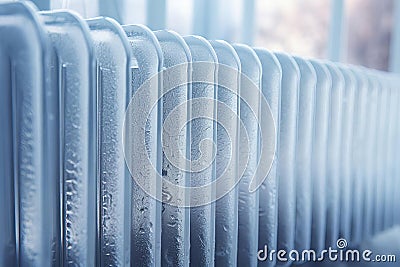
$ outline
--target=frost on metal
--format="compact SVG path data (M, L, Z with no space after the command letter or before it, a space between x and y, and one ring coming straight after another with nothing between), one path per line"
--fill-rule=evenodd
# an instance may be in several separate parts
M51 45L51 69L50 82L59 95L59 112L57 116L59 120L59 131L58 135L60 163L60 206L60 215L61 219L60 226L62 248L61 261L65 264L77 264L92 265L95 261L96 229L96 181L97 177L96 152L97 134L96 127L96 90L94 77L95 71L93 48L88 26L80 17L66 11L42 12L41 17Z
M278 187L278 240L277 245L278 249L290 250L294 249L295 242L296 210L296 191L295 161L296 149L297 123L298 102L299 94L299 82L300 74L299 67L291 56L281 53L276 53L275 55L280 63L282 70L281 100L280 117L278 154L278 165L277 169L279 182Z
M343 98L347 100L342 102L342 110L343 116L342 123L341 154L340 175L341 177L339 182L340 188L340 211L341 213L339 227L339 235L347 239L350 239L351 223L351 214L350 201L352 193L351 190L351 158L353 131L354 109L356 82L355 78L346 66L338 66L343 75L345 84L345 89L343 92Z
M331 92L332 84L332 78L326 66L321 62L312 60L311 63L315 70L317 75L317 80L315 100L315 126L313 142L312 165L312 170L311 174L312 180L313 201L312 204L313 208L311 242L311 249L314 249L318 254L325 248L326 226L326 219L327 187L327 158L328 136L330 117Z
M172 197L178 198L178 202L189 197L183 188L177 195L172 196L163 186L162 197L163 197L162 212L161 257L162 265L185 266L189 265L190 223L190 209L182 207L169 205ZM164 59L163 67L168 68L182 64L184 67L177 69L173 76L169 75L162 76L163 84L168 84L168 80L173 79L179 79L181 85L164 95L162 95L162 124L166 120L175 107L187 101L191 95L191 85L187 84L191 79L191 67L192 58L189 48L182 38L176 33L169 31L157 31L155 33L161 47ZM178 136L170 136L166 134L161 125L159 129L161 132L163 140L163 149L170 149L166 145L175 142L179 144L179 150L181 155L175 155L171 158L167 158L164 152L162 163L162 174L163 178L175 184L183 186L190 186L190 177L187 171L190 166L186 166L186 171L175 166L182 165L182 155L188 159L190 154L190 143L186 140L190 140L190 125L181 129ZM176 125L183 125L187 122L188 112L181 112L175 115L177 120ZM173 138L176 140L168 140L168 138ZM179 162L170 162L172 160Z
M289 265L293 262L279 263L258 252L267 246L269 250L313 249L318 253L330 246L335 248L338 238L344 238L353 248L399 223L400 150L399 77L393 74L332 62L312 60L220 41L209 41L197 36L182 37L171 31L153 31L141 25L121 25L109 18L84 19L68 11L38 12L26 1L0 4L0 61L0 160L0 266L55 266L62 265L85 266L187 266L191 265L222 266L262 266Z
M310 249L311 245L312 221L312 189L311 170L312 159L311 157L313 148L312 143L314 131L315 98L317 78L315 70L309 61L298 57L294 58L299 68L300 74L297 126L296 155L296 216L295 239L295 248L300 251Z
M55 232L52 228L54 218L48 215L54 209L55 201L52 187L57 162L53 148L55 144L52 139L56 134L51 121L55 111L51 102L54 98L46 80L46 54L47 44L45 34L33 7L24 3L8 3L0 5L0 33L3 37L0 42L0 80L1 84L0 95L0 121L4 130L0 135L0 171L1 175L0 184L1 197L0 218L0 261L2 265L14 266L19 264L24 265L50 266L52 259L52 247L55 237ZM51 167L45 166L45 160Z
M87 21L95 49L97 77L98 131L98 148L97 152L98 162L98 207L98 216L99 252L98 256L101 263L107 266L130 265L130 231L131 219L130 215L131 199L131 179L125 164L122 135L125 112L130 95L128 82L130 77L129 67L130 61L130 46L120 25L112 19L98 18Z
M238 189L236 187L230 192L220 199L216 201L215 214L215 266L233 266L237 264L238 226ZM238 96L240 84L240 74L241 67L239 58L233 47L226 42L222 41L212 41L211 44L217 56L219 65L228 66L236 71L236 76L232 76L230 72L223 68L219 68L217 77L218 83L224 81L236 94L228 90L222 86L217 86L217 99L228 106L234 113L238 114ZM238 123L239 117L235 117L230 119L229 129L233 129L228 133L225 128L220 125L216 125L217 135L216 175L218 179L225 171L231 179L230 183L234 183L234 178L238 175L238 152L237 148L238 144ZM217 123L222 115L217 106ZM234 164L230 165L230 161Z
M144 265L159 265L161 256L161 204L146 193L143 189L150 190L157 187L157 195L161 195L161 184L157 182L156 173L153 168L159 173L161 173L162 154L161 143L161 137L158 133L163 105L156 101L156 105L152 107L153 102L161 96L162 82L161 77L153 79L152 90L146 90L140 101L139 106L134 107L132 112L126 111L131 118L129 129L132 136L132 142L125 143L125 149L130 148L130 157L126 158L130 162L131 176L138 176L138 171L143 177L144 182L143 185L147 188L141 188L134 180L132 184L131 213L131 258L136 259ZM161 71L163 64L163 58L161 48L154 34L147 27L139 25L127 25L123 27L130 43L132 57L130 61L130 66L131 78L129 82L130 88L130 94L134 95L145 82L156 75ZM143 154L138 151L138 142L145 142L146 152L146 156L150 158L150 165L146 159L141 158ZM143 110L152 110L149 118L143 118L144 114ZM144 129L138 121L142 119L147 120ZM138 138L143 135L145 138Z
M339 235L340 203L340 196L339 192L340 182L340 164L342 151L340 146L342 137L342 122L343 114L342 110L344 85L344 78L337 66L331 63L324 62L332 78L332 85L330 93L329 120L328 146L327 161L327 172L326 176L327 178L326 187L330 189L327 193L327 201L326 236L325 247L333 247L336 245Z
M212 105L192 105L192 111L190 120L190 158L191 162L190 171L190 187L199 187L211 183L216 177L216 173L215 164L213 159L215 153L214 148L216 131L215 116L216 107ZM214 265L215 224L215 204L211 203L198 207L192 207L190 210L190 263L199 266L210 266ZM193 62L210 62L207 68L200 64L194 64L192 75L194 81L210 81L214 83L198 82L192 83L192 94L188 97L192 99L200 98L215 99L216 89L216 80L218 61L216 53L208 41L201 37L197 36L186 36L184 39L189 48ZM209 114L214 120L203 118L195 118L196 114ZM212 198L214 191L210 190L204 198Z
M362 204L363 202L363 189L366 176L366 171L367 167L364 163L366 154L362 148L366 143L366 135L365 133L367 125L367 118L366 118L368 106L367 105L368 83L367 79L359 69L352 70L355 76L358 85L355 97L356 97L355 106L354 105L355 118L353 122L353 141L352 160L353 170L352 174L353 184L361 184L358 187L353 189L352 196L353 198L351 202L353 211L352 212L351 235L351 240L356 243L360 242L362 238L363 224L362 220L363 212Z
M277 250L278 212L278 187L277 164L277 159L275 154L275 159L268 176L259 190L259 219L258 242L258 250L264 249L265 245L271 250ZM255 51L262 65L262 84L261 89L271 109L274 120L276 124L276 129L279 133L280 102L282 75L282 69L275 55L267 50L258 48ZM262 266L274 266L275 260L264 262L263 261ZM265 116L265 114L260 115Z
M240 101L240 119L244 124L249 138L248 153L241 149L239 144L239 160L243 160L244 157L249 157L247 163L246 168L239 184L238 211L239 215L238 222L238 265L257 266L258 236L259 197L259 191L249 193L249 188L250 182L256 170L260 152L259 149L260 136L258 122L254 117L254 113L259 114L260 110L260 100L259 95L247 97L250 102ZM259 88L261 88L261 84L262 66L255 52L250 47L243 45L234 45L234 48L238 55L241 63L241 71ZM245 96L249 91L247 87L240 86L240 96ZM245 134L240 131L239 136Z

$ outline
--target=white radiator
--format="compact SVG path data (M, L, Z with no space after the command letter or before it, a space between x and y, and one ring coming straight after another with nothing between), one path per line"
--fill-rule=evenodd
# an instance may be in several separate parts
M210 41L198 36L182 37L171 31L152 31L141 25L120 25L110 18L96 18L87 20L67 11L37 12L33 6L24 2L0 4L0 123L4 127L0 134L0 266L260 266L291 265L270 259L259 262L258 252L266 246L271 250L314 250L318 253L329 247L336 247L338 239L345 239L351 247L400 222L398 207L400 183L400 104L399 77L393 74L320 60L312 60L221 41Z

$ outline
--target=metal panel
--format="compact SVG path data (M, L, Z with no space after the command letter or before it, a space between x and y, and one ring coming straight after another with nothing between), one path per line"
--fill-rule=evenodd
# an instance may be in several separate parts
M238 228L238 190L235 186L230 192L220 199L216 201L215 222L215 266L237 266ZM233 93L222 86L218 86L217 91L217 99L229 107L235 114L239 114L238 103L238 96L240 84L240 74L241 67L239 58L232 46L223 41L210 41L218 58L219 63L218 78L217 76L218 84L227 84ZM218 124L217 127L217 144L216 167L216 177L219 178L225 172L230 179L227 183L231 184L235 182L234 178L238 176L238 118L231 119L226 127L229 129L230 143L227 139L226 128ZM217 123L225 119L217 106ZM233 162L231 166L229 161ZM226 157L230 154L230 158Z
M327 168L327 156L328 134L330 120L329 117L331 97L332 80L328 70L321 62L310 60L311 63L315 69L317 76L316 98L315 111L315 122L313 143L312 166L313 201L312 207L313 211L312 222L312 226L311 249L315 250L318 255L325 247L326 219L326 198L327 190L326 186Z
M398 188L400 188L400 164L395 163L394 166L395 172L394 177L396 180L392 189L393 193L393 209L392 211L394 215L394 224L400 224L400 213L398 210L398 203L400 203L400 195L398 192ZM390 82L392 86L396 92L397 105L397 110L395 114L400 114L400 93L399 82L400 80L398 76L392 75L390 78ZM400 136L400 116L397 116L396 122L395 135L396 137ZM395 149L393 158L395 162L400 162L400 149ZM400 146L400 138L397 139L394 144L394 147L399 148Z
M392 152L394 148L392 144L393 144L395 139L394 135L395 117L399 115L395 113L397 105L396 100L395 94L396 90L390 82L387 76L386 77L385 81L386 82L385 86L387 91L388 103L387 112L385 118L387 122L386 131L386 135L382 138L386 139L386 152L385 150L386 158L384 168L385 172L384 181L384 196L385 194L384 203L384 226L385 230L393 226L392 221L392 210L391 206L392 200L391 187L392 189L393 174L392 169L395 163L393 159Z
M367 172L364 184L364 193L366 197L364 201L364 219L363 238L364 240L370 237L373 233L374 205L376 196L375 191L377 179L376 157L377 151L377 136L378 128L377 130L378 120L378 90L377 77L366 69L363 69L367 75L368 83L367 118L367 126L368 128L366 132L366 161Z
M392 211L394 215L394 224L400 224L400 195L397 191L400 186L400 164L395 164L395 173L393 177L395 178L394 185L392 188L393 196L393 202L394 206ZM397 105L397 110L394 114L400 114L400 100L399 79L397 76L393 75L390 78L391 87L392 86L396 92ZM400 136L400 121L398 116L395 120L396 124L396 127L394 136L396 137ZM400 158L400 149L395 149L393 158L398 161ZM399 147L400 141L398 137L394 144L395 147Z
M248 152L239 147L240 161L248 157L247 165L239 184L238 225L238 265L257 266L257 261L259 201L259 191L249 192L249 188L251 180L256 171L260 153L258 144L260 143L259 137L258 122L253 112L260 114L260 98L256 95L249 95L249 90L244 86L248 85L241 80L240 95L241 99L240 103L240 118L244 125L249 139L248 148ZM240 59L242 73L261 90L261 84L262 66L255 52L250 47L243 45L233 45L234 48ZM247 104L242 99L248 99ZM240 131L239 135L246 134Z
M191 94L191 86L186 84L191 81L191 64L192 59L189 48L181 37L176 33L169 31L157 31L155 34L160 43L164 58L164 62L163 67L167 69L175 66L180 65L175 72L169 73L163 76L163 124L175 107L186 102ZM162 229L162 238L161 255L162 265L189 266L190 211L188 208L168 204L172 197L168 191L163 187L163 194ZM163 163L162 168L163 178L175 184L183 186L190 186L188 173L177 167L174 163L180 166L185 165L180 158L175 158L176 162L170 162L164 149ZM169 138L190 140L190 128L189 126L181 131L180 136L169 136ZM164 95L165 90L170 89L165 87L171 79L181 81L177 84L183 84ZM175 115L177 119L177 125L183 125L188 120L188 112L183 112ZM190 152L190 145L181 141L179 150L186 154L186 158L189 158ZM178 195L173 197L183 200L189 197L184 189ZM165 131L163 131L163 139L168 138ZM188 166L184 167L188 170Z
M368 90L368 81L361 71L353 66L352 70L357 80L357 88L356 93L354 125L353 148L353 157L352 161L353 167L353 182L352 186L353 194L352 206L353 204L352 219L351 242L357 243L361 241L364 226L363 221L363 197L364 190L363 185L366 175L365 156L364 149L366 138L365 134L366 128L366 117Z
M381 89L380 88L382 98L380 104L380 120L379 127L380 131L378 139L379 145L378 154L379 158L378 169L379 188L378 186L379 193L377 201L378 211L376 215L377 227L380 231L385 230L389 227L390 215L388 204L390 192L390 182L391 176L390 168L391 162L390 153L391 147L390 142L391 129L392 127L391 112L395 104L393 101L395 98L392 94L391 85L388 79L380 79ZM378 73L380 77L389 77L382 73Z
M342 139L343 100L343 94L345 83L344 77L336 65L325 61L325 64L332 78L332 85L330 95L331 99L330 103L329 118L329 127L327 153L327 179L326 185L327 189L326 202L327 200L326 235L325 248L330 247L335 247L339 238L340 212L340 173L342 149L341 147Z
M398 216L398 212L396 210L398 201L397 200L397 188L399 188L397 183L399 179L399 166L398 161L399 163L398 150L396 144L398 142L400 134L399 130L400 131L398 119L398 115L400 111L399 108L400 104L399 99L400 92L398 88L398 81L394 80L397 76L390 75L388 78L392 92L393 92L392 96L394 101L393 106L392 123L393 127L392 134L392 139L390 140L393 144L391 147L391 156L390 154L392 164L390 170L391 168L391 185L389 193L391 196L389 204L389 212L391 212L391 227L398 224L396 218Z
M14 205L19 203L14 200L14 179L16 179L13 174L14 170L13 161L13 138L12 103L12 94L16 95L12 91L11 70L9 57L1 46L0 59L0 82L5 89L1 92L0 103L0 122L7 130L2 131L0 142L0 170L1 174L0 195L1 199L0 214L0 226L2 230L0 233L0 256L2 264L9 266L13 266L17 264L16 249L16 231L18 231L15 213L17 207ZM3 25L0 25L0 32L4 33ZM4 17L4 13L2 13L0 17Z
M60 153L62 170L60 174L60 194L62 199L60 207L62 243L62 263L67 264L78 264L93 265L95 261L96 231L96 186L97 182L96 145L97 140L96 125L96 92L94 76L95 68L93 50L89 29L85 22L75 14L67 12L45 12L41 15L52 46L51 70L52 84L59 91L60 145Z
M54 239L52 224L55 200L55 195L47 192L54 192L54 185L53 178L56 171L57 158L53 149L55 140L51 138L56 130L51 122L55 110L53 105L54 95L46 82L47 68L46 54L47 46L46 38L34 9L31 5L21 2L0 4L0 34L8 38L2 38L0 45L0 78L2 86L1 93L1 121L6 129L2 131L0 145L1 190L0 223L0 261L2 265L10 266L21 265L50 266L52 258L52 243Z
M294 249L295 235L296 202L295 167L295 148L297 132L297 118L299 91L299 87L300 71L297 64L291 56L281 53L275 53L282 69L282 78L280 120L280 126L278 150L278 215L278 244L277 246L279 250L283 249L289 251Z
M341 143L342 151L341 171L340 188L341 195L340 214L340 227L339 234L341 238L345 238L346 240L350 240L351 234L351 217L352 209L351 205L352 195L352 170L353 166L352 164L353 130L355 93L357 84L354 76L347 66L341 65L339 67L343 75L345 84L345 89L343 93L343 109L342 132L342 139Z
M307 250L311 248L312 196L311 163L313 132L314 134L314 119L315 99L317 79L316 73L310 62L298 57L294 57L300 71L300 80L299 97L297 123L296 160L296 223L295 248L299 251Z
M258 245L258 249L261 250L267 246L269 251L277 249L278 215L278 187L277 164L277 160L276 157L269 174L264 183L259 189L259 222ZM271 109L274 120L275 120L277 133L279 132L280 106L280 102L282 75L282 69L275 55L272 53L264 49L254 49L262 65L262 92L268 102ZM259 262L259 265L266 266L274 266L275 262L275 259L262 262Z
M192 102L191 125L191 167L190 177L191 187L199 187L209 184L216 179L216 174L215 163L213 163L216 132L215 121L216 115L215 113L216 105L198 105ZM192 55L193 67L192 79L197 82L192 83L192 91L191 100L206 98L212 100L216 99L216 90L215 86L217 73L218 61L217 56L210 43L202 37L196 36L186 36L184 39ZM198 207L192 207L190 210L190 244L191 250L190 259L190 263L197 266L214 266L215 234L215 202ZM215 194L212 190L208 192L208 196L204 196L205 199L212 199ZM208 140L212 142L208 144L202 142ZM205 116L214 118L214 120L207 119ZM198 115L204 117L197 118ZM206 62L212 64L204 64Z
M123 125L125 112L129 98L130 60L130 45L120 25L112 19L106 18L95 18L87 21L95 48L97 65L98 120L98 169L99 173L98 188L98 208L99 262L100 266L130 265L130 224L131 179L125 164L123 149Z
M150 190L154 187L161 188L161 183L156 180L156 173L152 171L155 165L157 173L161 173L162 155L161 140L161 136L158 132L160 128L162 116L162 103L153 101L161 97L161 88L162 83L161 76L151 80L155 90L146 90L140 100L140 106L133 106L132 123L130 130L133 136L133 140L132 144L126 144L131 148L131 152L128 165L131 171L132 177L140 173L144 174L143 178L148 181L143 185L147 188L141 188L135 181L132 185L132 198L131 203L132 207L131 250L131 260L133 264L139 262L145 265L151 265L160 266L161 262L161 203L150 197L143 189ZM144 26L138 25L127 25L123 27L128 37L131 48L132 58L130 63L131 79L129 82L131 87L131 94L135 96L138 91L146 82L161 71L163 64L163 58L160 45L154 33ZM151 165L145 159L141 159L138 142L145 142L139 138L141 136L146 140L147 156L150 159ZM154 103L155 105L154 110L147 119L144 114L140 109L147 110L151 110ZM144 135L142 126L135 122L143 120L147 122ZM158 189L156 193L159 198L161 195L161 189Z
M384 228L384 215L383 208L382 204L384 203L384 181L382 181L384 176L385 152L385 148L384 144L386 140L383 135L386 133L385 125L387 121L386 118L387 105L388 99L387 101L385 86L382 82L382 80L379 80L378 95L378 100L377 98L378 106L378 119L377 148L376 160L377 164L376 187L375 211L374 228L375 232L381 232Z

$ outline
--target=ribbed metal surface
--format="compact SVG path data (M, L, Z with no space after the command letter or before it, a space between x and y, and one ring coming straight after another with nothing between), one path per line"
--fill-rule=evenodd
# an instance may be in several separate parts
M286 54L280 53L276 55L282 69L281 107L280 111L278 140L279 142L277 154L278 160L278 241L278 250L282 249L289 251L294 249L296 220L295 222L296 214L295 172L297 125L297 117L300 73L299 68L292 57Z
M4 192L0 218L2 236L1 241L2 264L9 265L21 264L26 265L49 266L51 262L53 235L52 222L54 218L51 215L54 208L52 184L55 173L53 167L58 164L52 149L56 144L51 138L56 132L51 122L55 110L50 101L54 101L54 96L48 96L49 91L46 79L48 72L46 68L47 63L45 54L48 47L44 30L39 24L39 18L32 7L21 3L0 5L0 31L3 36L9 36L1 40L1 80L2 122L5 127L5 132L1 134L2 152L0 157L2 167L1 188Z
M276 156L268 176L264 183L259 189L259 219L258 242L258 249L264 249L266 245L271 250L277 250L278 218L278 187L277 164L277 159ZM272 53L264 49L257 48L255 51L262 65L262 93L268 102L275 120L279 121L281 91L282 69L275 55ZM275 264L275 260L263 262L263 266L272 266ZM276 129L279 133L279 128Z
M215 266L231 266L237 264L237 250L238 238L237 234L238 224L238 191L236 187L234 189L216 202L215 215ZM218 86L217 91L217 100L228 106L233 112L237 114L239 105L237 96L240 85L240 77L239 73L241 68L239 58L233 47L224 41L212 41L211 44L218 58L219 65L227 66L233 70L234 75L226 69L222 68L219 69L217 79L219 83L223 83L229 86L232 90L231 92L222 86ZM220 177L223 173L227 173L228 183L234 183L235 179L239 172L237 164L239 156L237 147L238 141L238 118L229 120L228 129L235 129L230 134L230 142L228 139L228 134L225 128L217 124L217 146L216 169L216 177ZM219 121L223 115L220 111L220 105L217 108L217 121ZM225 155L231 154L230 158ZM234 164L229 165L230 161Z
M0 266L46 266L55 265L94 266L265 266L288 265L292 262L258 261L259 250L300 250L313 249L318 252L335 246L339 238L344 238L355 247L366 239L400 223L398 212L400 176L399 156L400 110L399 77L393 74L325 61L312 60L221 41L210 41L198 36L181 37L177 33L163 30L154 32L142 25L120 25L112 19L98 18L85 21L77 15L68 11L38 12L29 4L18 2L0 5L0 34L8 37L0 39L0 122L3 127L0 136ZM259 164L271 170L255 189ZM271 151L272 164L265 162L264 147L276 142L276 152ZM275 121L266 127L276 135L265 135L263 124L270 116ZM199 195L193 189L208 185ZM270 105L265 113L263 100Z
M96 105L95 62L92 38L91 40L88 26L81 18L74 14L60 11L62 12L41 13L44 28L47 32L54 58L52 60L55 64L52 69L52 73L48 78L56 80L51 82L54 86L50 89L59 95L59 114L55 116L59 121L59 149L60 179L60 196L62 200L60 204L61 230L63 252L61 261L67 264L94 264L95 260L96 232L96 209L97 201L96 194L97 166L96 161L97 138Z
M124 115L130 95L126 90L128 81L130 81L130 46L126 38L120 38L125 35L120 25L111 19L98 18L87 21L96 52L97 74L98 133L98 148L97 152L98 188L98 231L99 237L98 248L101 253L98 260L105 266L118 266L130 264L130 221L131 181L123 155L123 141L122 136Z
M204 115L208 114L210 118L215 118L216 108L212 105L206 106L193 103L191 117L191 138L190 142L191 148L190 158L192 162L190 178L190 187L199 187L211 183L215 178L216 173L215 164L209 164L210 159L212 159L214 154L214 147L211 142L215 142L216 132L214 120L198 117L198 115ZM196 266L213 266L214 262L215 230L215 203L198 207L192 207L190 211L190 263ZM193 62L208 62L213 63L209 68L205 68L200 65L193 65L193 80L198 81L208 81L212 82L211 84L196 82L192 83L192 92L191 99L194 100L201 98L215 99L216 94L217 56L210 43L202 37L194 36L188 36L183 38L188 46L191 54ZM214 194L213 190L209 190L203 198L210 198ZM205 140L212 141L207 145L202 146L201 142ZM207 167L197 170L200 165Z
M249 155L245 171L239 185L238 214L238 265L257 266L258 236L259 197L259 191L251 193L249 191L250 181L256 170L259 156L259 151L258 147L259 137L258 122L252 113L259 112L260 102L259 96L255 95L248 95L247 97L251 102L240 101L240 120L244 123L249 139L249 154L241 149L239 144L239 160L243 160L247 155ZM234 48L238 55L241 62L241 67L243 74L247 76L259 89L261 85L262 66L256 54L250 47L243 45L234 45ZM250 90L244 86L243 80L241 80L240 96L246 97ZM243 135L243 131L239 131L239 135Z
M163 76L163 90L168 87L169 80L179 80L180 85L168 92L163 91L163 114L162 116L163 124L175 107L185 102L192 97L192 89L189 83L192 77L191 66L192 57L188 46L180 35L176 33L164 30L155 32L157 38L160 43L164 59L164 68L169 68L180 65L185 67L178 68L176 72L170 73ZM190 208L169 205L169 201L174 197L177 197L179 202L189 197L184 190L180 190L177 196L171 196L171 193L163 189L162 227L161 250L161 265L166 266L188 266L190 261L189 247L190 245ZM163 178L177 185L184 186L190 186L189 173L185 172L189 166L183 162L183 157L175 154L169 159L164 151L164 156L162 164L162 172ZM190 158L190 143L186 141L191 139L191 132L190 127L186 127L179 132L179 136L168 136L163 128L163 141L168 142L167 138L180 139L176 141L180 145L179 149L186 158ZM178 127L188 121L188 110L178 110L176 117L176 123ZM185 168L183 170L175 165L182 164ZM175 162L170 162L170 159L175 160Z
M296 225L295 248L300 251L304 249L310 249L311 245L312 227L312 194L309 194L313 184L311 177L312 161L311 157L313 148L312 144L313 140L315 117L315 99L317 80L316 71L310 62L301 58L295 57L295 60L299 67L301 77L300 79L299 98L298 115L297 119L298 123L296 155L296 215Z
M142 185L146 188L141 188L136 182L132 182L132 195L128 205L131 209L131 217L130 221L131 227L130 233L131 237L131 259L135 258L144 265L159 264L161 252L161 204L147 195L144 189L150 189L154 187L160 187L160 183L157 183L153 174L147 174L148 182ZM132 136L131 142L127 142L126 144L131 152L128 158L131 175L135 177L140 173L148 173L152 168L151 163L160 173L162 161L161 148L161 140L157 133L157 128L160 123L162 108L162 104L158 103L154 108L154 112L147 118L148 122L145 128L146 130L144 136L142 127L137 126L137 122L145 116L142 112L132 112L132 116L131 121L127 120L126 123L129 123L128 129ZM128 25L123 27L130 43L132 56L130 63L130 69L131 79L129 82L128 93L132 95L136 93L145 82L160 71L163 65L163 58L160 45L153 32L144 26L138 25ZM139 109L150 109L152 104L152 99L158 99L160 92L162 83L161 79L153 80L154 90L148 90L141 98ZM139 150L137 143L142 138L147 139L148 156L150 159L150 163L146 162L139 153L135 152ZM161 190L158 190L156 194L161 195Z

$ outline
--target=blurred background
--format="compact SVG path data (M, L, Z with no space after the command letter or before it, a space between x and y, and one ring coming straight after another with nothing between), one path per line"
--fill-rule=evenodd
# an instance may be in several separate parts
M154 30L167 28L175 31L183 35L196 34L212 39L224 39L231 42L239 42L262 47L276 51L282 51L306 57L323 58L354 64L361 65L381 70L389 70L400 72L400 1L395 0L240 0L32 0L42 9L50 9L69 8L77 11L86 18L101 15L111 16L123 24L145 24Z

